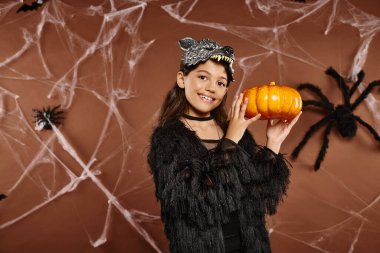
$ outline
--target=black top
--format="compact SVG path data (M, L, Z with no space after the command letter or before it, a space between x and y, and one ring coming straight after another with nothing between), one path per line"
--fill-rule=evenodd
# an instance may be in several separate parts
M236 253L241 252L241 240L240 229L240 225L237 212L234 212L230 214L230 221L222 226L224 242L225 246L225 252L228 253Z
M223 235L225 247L225 252L228 253L236 253L241 252L241 243L240 228L240 224L238 216L238 212L235 211L230 214L230 218L229 222L223 225L222 224ZM206 148L210 150L215 149L215 147L219 144L220 140L210 139L201 139L202 143L203 144L204 144Z

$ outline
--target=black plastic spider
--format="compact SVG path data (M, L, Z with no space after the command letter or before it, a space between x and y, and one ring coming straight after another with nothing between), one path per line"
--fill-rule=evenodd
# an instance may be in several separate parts
M328 137L334 125L343 138L350 138L356 135L357 127L357 122L367 128L376 140L380 142L380 137L372 127L358 116L354 115L353 112L362 101L366 98L373 88L380 85L380 80L377 80L370 83L368 85L358 98L352 103L350 103L350 99L364 78L364 72L362 71L357 75L358 79L350 89L344 79L331 67L324 72L333 77L337 82L339 88L342 92L344 99L344 103L334 106L322 92L320 88L312 84L308 83L300 84L298 90L307 89L319 97L319 100L303 100L303 106L314 106L327 112L327 115L310 127L299 144L292 152L292 158L296 159L302 149L315 131L316 131L326 124L327 126L323 134L323 144L313 168L317 171L320 167L321 163L326 155L329 140Z
M44 129L51 130L52 128L52 124L51 126L50 122L54 124L54 125L58 125L62 123L61 121L65 118L61 115L65 112L62 111L57 109L61 106L59 105L52 108L50 106L45 109L45 107L41 110L36 109L32 109L33 113L34 111L34 115L36 126L35 130L40 130Z

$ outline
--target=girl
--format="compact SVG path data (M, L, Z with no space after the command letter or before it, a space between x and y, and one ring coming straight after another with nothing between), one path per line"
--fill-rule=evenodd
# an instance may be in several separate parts
M223 47L208 38L197 42L191 38L183 38L179 43L183 51L183 57L175 86L168 94L161 109L158 125L152 135L148 160L154 180L157 198L161 204L161 217L165 227L165 233L170 243L170 252L175 253L193 252L198 253L250 252L254 253L271 252L268 234L265 225L265 214L275 215L277 205L286 192L289 181L289 170L283 155L279 153L280 146L299 117L299 115L290 122L279 121L275 124L268 120L266 146L257 145L246 127L260 118L260 114L248 120L244 116L247 104L242 95L236 96L229 112L228 122L225 106L229 85L233 80L233 67L234 56L232 47Z

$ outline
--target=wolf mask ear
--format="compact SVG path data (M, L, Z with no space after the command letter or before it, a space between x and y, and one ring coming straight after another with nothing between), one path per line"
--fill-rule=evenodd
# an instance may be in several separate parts
M184 38L180 40L179 39L179 44L182 50L187 50L196 43L196 41L190 37L185 37L187 38Z

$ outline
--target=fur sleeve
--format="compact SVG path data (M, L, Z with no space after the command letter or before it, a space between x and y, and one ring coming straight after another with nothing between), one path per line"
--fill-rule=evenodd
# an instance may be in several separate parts
M238 145L231 141L225 142L221 147L223 155L219 163L230 164L237 167L242 181L249 195L253 197L255 203L253 207L254 211L257 212L265 211L271 215L275 214L279 202L286 193L289 182L290 171L287 165L287 162L282 154L276 154L266 147L257 145L249 131L247 130Z
M290 165L281 153L277 154L268 148L264 146L257 145L254 141L252 136L249 131L246 131L243 146L244 144L245 149L250 155L256 165L257 171L254 182L256 181L262 195L265 201L265 207L268 214L272 215L276 213L278 204L286 193L289 183L290 171L288 165Z

